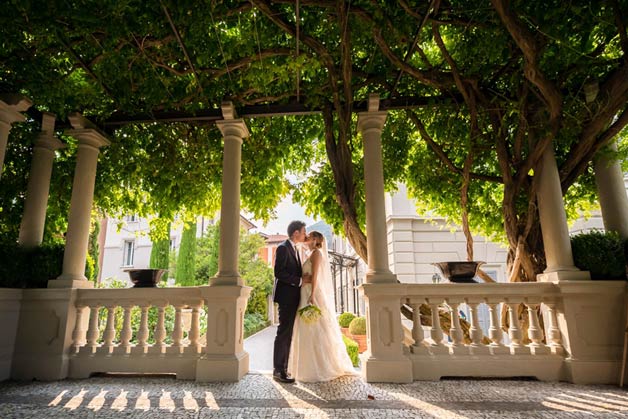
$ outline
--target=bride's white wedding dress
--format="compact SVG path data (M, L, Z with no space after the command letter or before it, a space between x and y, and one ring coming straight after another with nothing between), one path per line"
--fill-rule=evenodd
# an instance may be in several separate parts
M319 264L319 273L317 277L317 285L314 291L314 304L318 306L322 313L320 318L316 322L309 324L300 320L298 313L295 322L288 371L297 381L306 382L319 382L328 381L344 375L352 375L356 374L345 347L333 307L333 302L329 302L329 296L326 291L333 288L331 284L323 283L323 281L331 282L331 277L323 272L327 263L326 254ZM307 306L312 290L311 284L304 284L301 289L299 309ZM312 273L312 263L309 257L303 264L303 274Z

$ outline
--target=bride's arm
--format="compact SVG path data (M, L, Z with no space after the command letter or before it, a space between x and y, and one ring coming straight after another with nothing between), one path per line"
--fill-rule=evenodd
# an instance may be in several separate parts
M310 257L312 267L311 288L311 292L308 303L311 304L315 304L313 297L316 289L318 276L318 269L321 259L320 252L319 250L315 250Z

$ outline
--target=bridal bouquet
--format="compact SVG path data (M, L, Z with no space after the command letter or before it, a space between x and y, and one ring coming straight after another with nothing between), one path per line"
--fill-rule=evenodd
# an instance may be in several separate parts
M316 306L310 304L298 310L298 313L300 317L305 323L310 324L317 322L321 315L321 310Z

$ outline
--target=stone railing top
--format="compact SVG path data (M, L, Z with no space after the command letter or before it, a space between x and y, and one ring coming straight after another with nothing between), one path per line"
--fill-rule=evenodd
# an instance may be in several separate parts
M202 301L201 287L174 287L172 288L135 288L113 289L77 289L77 306L84 305L98 305L105 306L114 303L119 306L128 305L141 305L145 304L154 305L200 305Z
M628 283L624 281L564 281L559 283L543 282L459 284L450 283L430 284L409 284L405 283L387 284L364 284L360 286L366 296L370 298L385 297L396 297L412 299L448 298L477 300L488 299L492 301L498 299L523 299L528 298L536 300L543 299L552 299L568 295L588 295L623 292L628 292Z

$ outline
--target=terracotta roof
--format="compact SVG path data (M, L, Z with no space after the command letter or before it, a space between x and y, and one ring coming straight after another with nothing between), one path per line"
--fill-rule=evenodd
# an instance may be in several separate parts
M268 235L266 239L266 243L276 243L285 241L289 237L286 235L277 234L273 235L271 234L272 235Z

